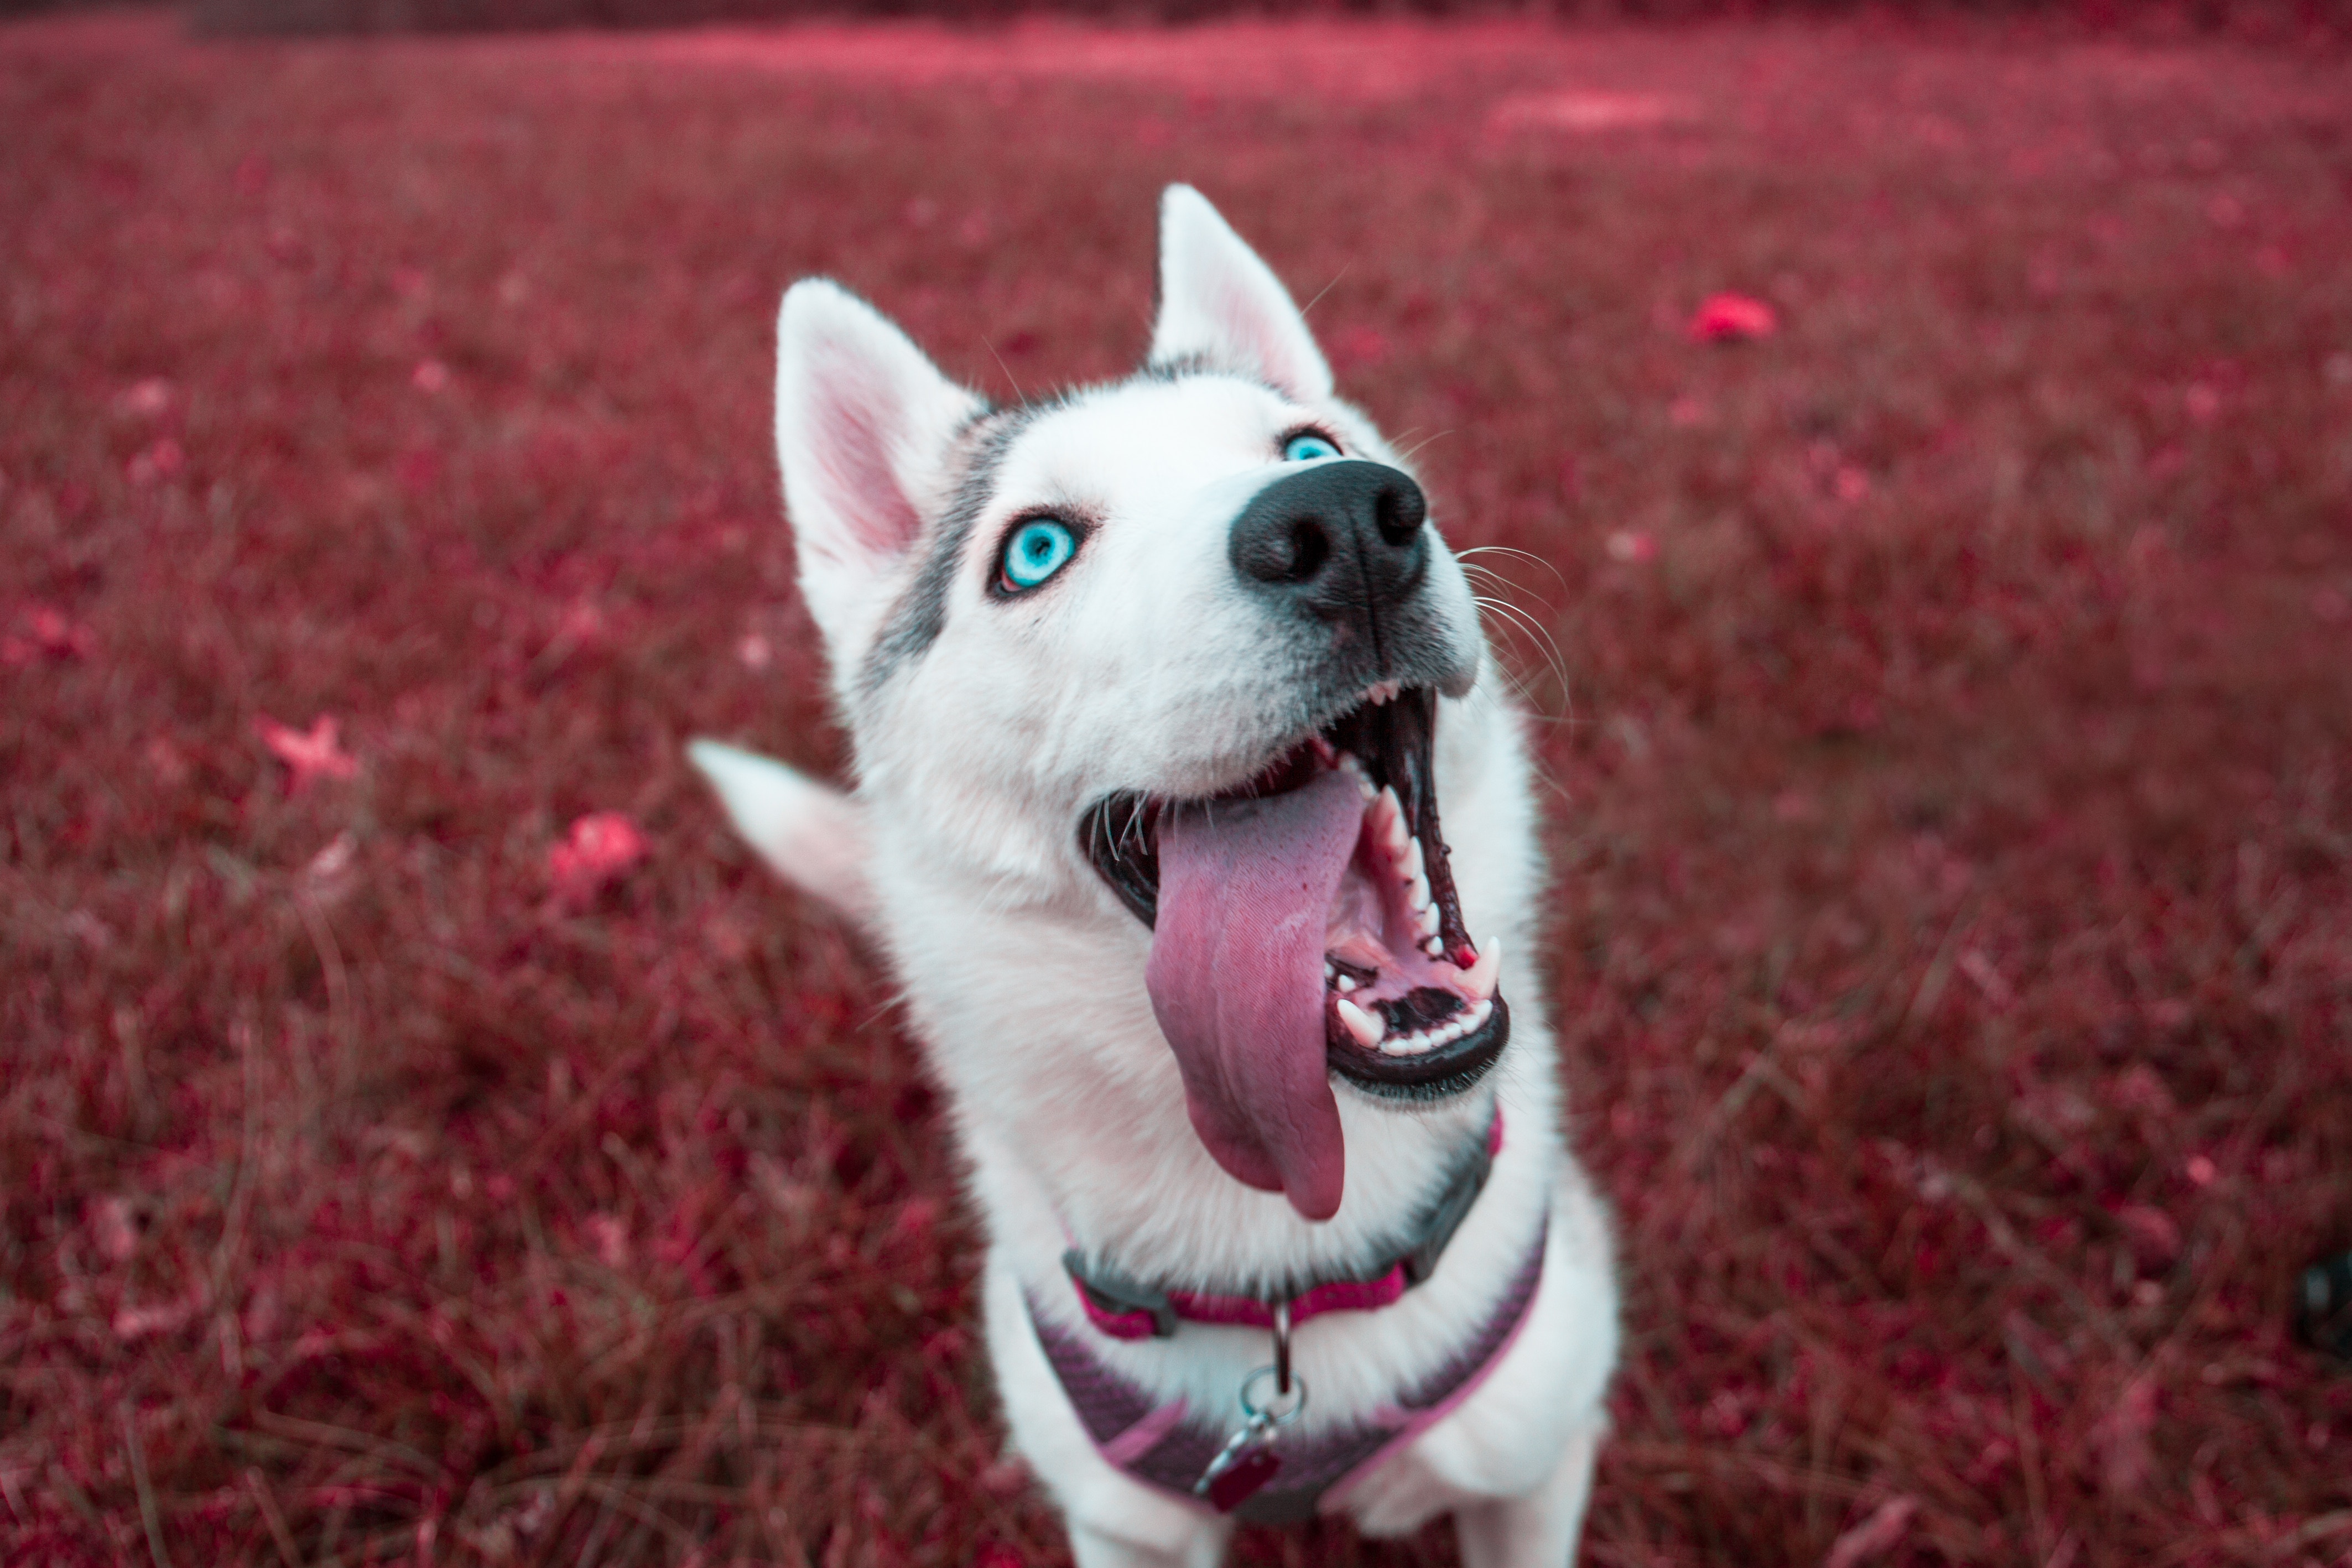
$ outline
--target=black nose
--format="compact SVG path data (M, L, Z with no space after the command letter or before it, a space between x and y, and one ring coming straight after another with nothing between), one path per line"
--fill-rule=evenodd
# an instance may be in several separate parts
M1367 460L1317 462L1265 487L1237 517L1230 535L1230 558L1244 581L1280 594L1328 621L1368 619L1377 643L1381 611L1402 603L1420 588L1427 571L1426 501L1414 479L1398 470Z

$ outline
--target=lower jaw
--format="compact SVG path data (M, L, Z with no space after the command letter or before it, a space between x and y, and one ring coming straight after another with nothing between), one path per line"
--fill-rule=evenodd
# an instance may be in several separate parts
M1450 1098L1475 1086L1499 1060L1510 1036L1509 1009L1500 994L1495 995L1488 1020L1473 1033L1416 1056L1391 1056L1367 1048L1344 1036L1327 1040L1327 1061L1336 1077L1367 1095L1384 1100L1426 1103Z

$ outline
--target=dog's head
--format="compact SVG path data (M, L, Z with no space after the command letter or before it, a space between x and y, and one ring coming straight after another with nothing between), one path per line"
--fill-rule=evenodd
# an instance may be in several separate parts
M1500 1056L1509 1031L1492 956L1465 925L1441 834L1432 755L1441 698L1468 692L1485 658L1474 601L1414 480L1364 415L1342 402L1302 316L1272 272L1189 187L1163 198L1159 312L1147 366L1129 380L1002 409L950 382L895 327L833 284L805 281L787 294L781 316L776 433L805 598L824 634L866 795L893 818L922 817L920 861L940 876L982 884L982 906L1058 904L1151 932L1145 977L1160 1027L1181 1066L1194 1128L1225 1169L1320 1219L1337 1210L1341 1186L1340 1128L1331 1080L1392 1100L1440 1098L1465 1091Z

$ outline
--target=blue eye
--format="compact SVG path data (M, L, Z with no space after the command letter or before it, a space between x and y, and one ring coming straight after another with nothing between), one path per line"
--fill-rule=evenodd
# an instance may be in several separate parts
M1034 589L1047 580L1073 558L1079 540L1070 525L1053 517L1033 518L1016 528L1005 544L1001 565L1002 586L1013 592Z
M1303 462L1339 456L1340 452L1332 442L1318 434L1308 432L1293 435L1285 444L1282 454L1283 460L1288 462Z

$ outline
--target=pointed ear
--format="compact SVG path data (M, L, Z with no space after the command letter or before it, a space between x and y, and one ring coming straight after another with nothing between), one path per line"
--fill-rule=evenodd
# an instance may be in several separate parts
M1159 312L1150 356L1155 365L1192 359L1261 378L1297 402L1318 402L1332 395L1333 378L1302 316L1277 277L1195 189L1179 183L1166 188L1161 203Z
M863 302L829 281L813 278L795 285L784 297L779 316L776 435L788 512L796 538L803 594L826 642L838 677L845 677L872 635L898 571L929 517L940 507L952 445L959 429L985 405L977 395L948 381L898 329Z

